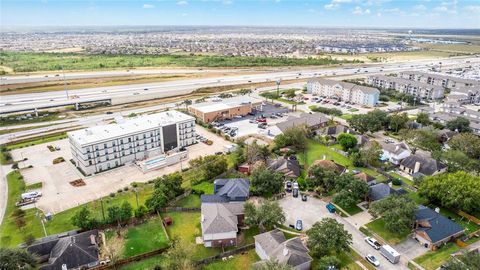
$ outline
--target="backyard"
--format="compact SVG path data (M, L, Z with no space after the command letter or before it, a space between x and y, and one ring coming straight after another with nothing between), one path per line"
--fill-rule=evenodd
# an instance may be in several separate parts
M251 269L251 265L256 262L260 260L254 249L248 251L241 254L234 255L232 259L228 259L225 261L219 260L204 266L202 269L207 270L222 270L227 269L246 270Z
M150 219L143 224L136 226L128 228L128 231L126 235L126 238L124 254L125 257L130 257L162 248L169 247L169 242L162 227L163 227L162 222L160 217L156 217Z

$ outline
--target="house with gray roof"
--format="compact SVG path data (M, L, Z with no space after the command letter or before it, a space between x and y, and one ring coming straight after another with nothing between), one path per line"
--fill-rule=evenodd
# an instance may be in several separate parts
M391 195L401 195L406 194L405 190L401 188L397 189L394 189L387 184L383 183L379 183L369 187L368 196L368 201L373 202L373 201L377 201L385 198Z
M418 154L414 154L402 160L399 167L403 171L411 175L423 175L428 176L437 174L445 172L447 169L447 165L441 162L429 157L423 156Z
M388 161L395 165L399 165L401 161L411 155L411 151L407 144L403 143L389 144L385 143L381 142L383 143L380 143L382 147L382 154L380 158L381 160Z
M201 226L203 243L205 247L224 247L237 245L237 235L240 227L244 225L244 202L237 202L235 203L202 203L201 208Z
M325 114L319 113L311 113L313 114L306 113L302 113L297 117L293 116L289 116L286 121L281 122L275 125L280 131L285 132L287 129L295 127L304 125L308 127L311 131L315 131L321 128L326 126L329 120L329 119Z
M445 243L453 240L463 235L465 231L463 227L448 218L426 206L420 205L415 212L414 238L425 246L435 250Z
M307 270L311 268L312 257L308 254L309 250L305 246L299 237L292 238L287 240L282 231L275 229L274 230L254 236L255 242L255 251L262 261L255 264L253 268L262 264L269 260L276 261L281 264L290 265L293 269L300 270Z
M272 159L267 162L267 168L273 171L281 173L287 178L297 178L300 176L301 172L301 168L298 160L294 156L292 157L280 157L276 159Z
M31 245L26 248L28 252L39 257L40 264L39 269L44 270L72 269L89 268L98 265L99 261L99 250L97 241L98 237L98 230L85 231L87 232L68 234L61 234L44 238L37 240Z
M201 195L201 201L204 203L210 202L209 203L219 202L223 203L232 202L242 202L246 201L249 197L250 182L249 179L241 178L234 178L230 179L216 179L214 182L214 195Z

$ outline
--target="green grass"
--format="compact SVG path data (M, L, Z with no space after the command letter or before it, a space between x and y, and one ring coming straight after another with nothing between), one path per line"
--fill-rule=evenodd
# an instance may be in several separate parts
M225 56L181 55L101 55L74 53L36 53L14 52L1 52L0 57L2 63L16 72L49 71L60 70L62 66L64 70L96 70L118 68L149 67L159 66L158 67L170 66L183 67L243 67L266 66L294 66L323 65L347 63L352 61L342 61L330 58L284 58L262 57L235 57Z
M427 270L434 270L439 268L440 266L451 258L451 254L457 252L462 249L454 243L450 242L435 251L429 251L423 255L418 257L413 260L419 264ZM478 238L474 238L467 241L466 243L470 245L474 243L480 239Z
M251 265L256 262L260 260L256 253L254 249L252 249L245 253L241 254L233 255L233 258L225 261L219 260L204 266L202 269L207 270L221 270L228 269L243 270L247 270L251 269Z
M167 247L169 246L169 242L162 228L162 223L161 218L157 217L149 220L145 223L128 229L124 255L126 257L131 257L140 254Z
M202 194L214 194L214 184L210 182L202 182L196 185L192 186L192 190L197 191L201 191L205 192Z
M175 206L187 208L200 208L201 205L200 196L196 194L190 194L190 195L178 201L175 205Z
M39 183L30 184L32 185L27 185L25 188L26 190L41 189L43 185L43 183L41 182L37 182Z
M66 132L62 132L62 133L43 136L31 139L16 143L11 143L6 145L6 146L8 150L12 150L25 147L46 143L63 139L67 138Z
M361 208L356 205L353 205L349 207L345 207L341 205L339 206L344 210L350 215L351 215L351 216L359 213L363 211Z
M5 150L6 151L0 151L0 163L1 165L5 165L12 164L13 162L13 160L12 160L10 152ZM7 159L7 155L10 155L10 159Z
M472 222L465 218L463 218L456 213L442 207L440 207L440 214L444 215L444 216L452 218L453 221L457 223L461 226L466 229L466 233L468 234L476 231L480 229L480 226Z
M366 224L365 226L375 233L381 237L391 245L395 245L405 240L410 233L410 231L401 232L397 231L395 232L391 232L385 229L385 222L380 218Z
M343 114L339 117L345 120L347 120L351 119L353 115L351 114Z
M156 265L161 265L162 263L165 259L165 255L161 254L161 255L154 256L149 258L143 259L139 261L131 263L121 267L117 269L121 270L136 270L140 269L145 270L153 270Z
M173 224L166 228L169 235L170 239L176 237L183 243L187 246L191 246L191 254L193 260L197 260L208 257L216 255L222 252L221 248L207 248L202 245L196 245L195 240L196 236L201 236L200 217L200 212L169 212L162 215L162 217L170 216L173 220Z
M30 119L23 119L17 120L16 117L25 115L14 115L6 117L0 117L0 126L4 126L2 127L9 126L27 124L37 123L50 121L54 121L59 119L59 113L57 112L48 112L49 116L41 116L45 113L39 113L39 117L33 117ZM31 127L29 128L19 128L15 130L3 131L4 133L2 134L24 130L32 129ZM37 126L33 128L38 128L48 126L46 125L41 125L43 126Z
M308 140L307 146L305 154L302 153L298 155L299 162L302 164L307 164L309 167L314 161L323 159L324 154L327 160L333 160L337 163L344 166L348 167L352 167L352 161L348 158L333 150L329 147L316 142L312 140Z
M413 181L398 174L393 172L389 172L388 174L393 177L395 178L399 178L406 184L413 187L414 186L414 182Z

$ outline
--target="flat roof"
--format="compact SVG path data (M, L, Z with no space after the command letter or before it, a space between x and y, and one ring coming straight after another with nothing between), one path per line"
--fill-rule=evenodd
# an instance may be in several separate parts
M81 145L86 144L90 144L99 142L113 138L123 136L128 136L131 134L136 134L146 130L186 121L195 120L195 118L186 114L172 110L148 115L144 115L126 120L122 123L111 124L91 127L66 133L69 137Z
M213 112L221 110L226 110L249 104L254 104L263 102L262 100L248 96L238 96L230 98L222 99L218 101L212 101L193 104L190 107L202 112L205 113Z

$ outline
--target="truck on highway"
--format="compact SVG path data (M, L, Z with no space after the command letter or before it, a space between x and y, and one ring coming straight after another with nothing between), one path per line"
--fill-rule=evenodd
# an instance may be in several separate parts
M384 245L380 247L380 253L389 261L393 264L398 263L400 259L400 254L390 246L388 245Z

